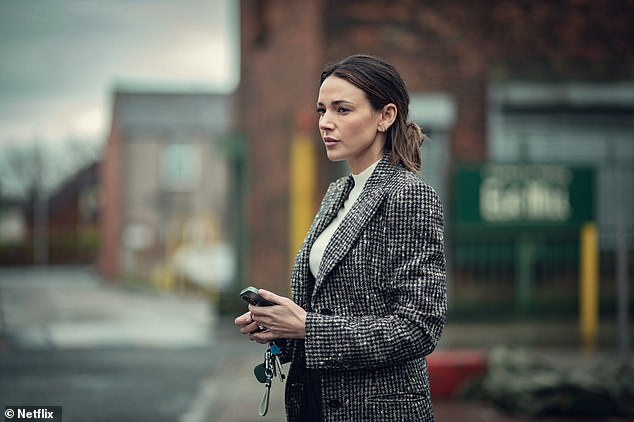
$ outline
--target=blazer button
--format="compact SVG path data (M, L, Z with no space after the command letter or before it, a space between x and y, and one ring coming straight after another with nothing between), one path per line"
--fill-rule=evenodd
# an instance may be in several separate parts
M330 401L329 399L328 405L331 409L336 410L340 408L341 408L342 404L339 400L335 399L331 399Z
M319 311L320 314L328 316L333 314L332 310L328 308L324 308Z

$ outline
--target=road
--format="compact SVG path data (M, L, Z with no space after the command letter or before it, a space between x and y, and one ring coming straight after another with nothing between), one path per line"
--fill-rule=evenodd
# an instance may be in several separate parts
M110 285L100 279L88 268L0 269L0 405L62 405L64 421L186 421L205 420L205 408L195 415L197 398L213 373L215 349L213 328L214 322L209 305L205 299L191 295L165 295Z
M0 363L0 394L2 406L11 405L62 405L64 421L171 421L183 420L197 392L197 387L211 371L209 348L193 348L174 350L131 348L115 349L59 350L37 350L3 353Z

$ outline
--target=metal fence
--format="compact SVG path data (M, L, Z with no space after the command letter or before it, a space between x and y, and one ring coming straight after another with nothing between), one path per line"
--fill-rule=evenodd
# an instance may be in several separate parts
M573 232L552 236L543 233L514 235L483 230L478 233L474 231L467 233L454 233L451 251L451 278L450 301L453 312L459 315L471 315L476 314L480 316L506 314L542 316L548 315L575 316L578 310L579 290L580 247L579 234ZM619 249L608 249L599 251L599 288L601 313L606 316L615 315L619 293L618 283L619 269ZM627 271L634 263L634 250L630 249L624 252L627 281Z

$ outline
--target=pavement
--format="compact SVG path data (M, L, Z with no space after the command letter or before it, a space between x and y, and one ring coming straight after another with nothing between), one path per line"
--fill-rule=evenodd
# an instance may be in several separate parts
M161 293L148 288L140 289L118 282L108 282L101 279L88 267L39 268L0 268L0 352L12 349L37 350L70 350L119 347L175 349L193 348L209 348L211 364L208 372L204 375L179 422L229 422L284 421L283 384L275 380L271 392L269 413L264 417L258 416L257 411L264 387L253 379L252 367L262 360L263 346L248 341L241 336L232 324L232 317L219 317L207 299L191 292ZM618 334L613 323L601 323L597 348L591 352L583 351L579 345L579 332L574 322L498 322L494 323L454 322L449 320L441 341L430 360L444 353L467 352L474 356L485 356L493 348L500 345L518 347L536 354L552 365L566 367L585 366L614 356ZM558 417L537 419L510 415L486 403L465 400L457 396L435 398L434 403L437 421L487 421L491 422L512 421L568 421L576 419ZM609 418L600 420L615 422L628 419Z
M37 268L0 270L0 329L14 333L23 348L53 348L60 349L108 347L112 346L149 347L188 347L209 345L212 340L210 330L214 322L204 299L194 295L173 295L159 294L116 283L103 282L89 267L67 268Z

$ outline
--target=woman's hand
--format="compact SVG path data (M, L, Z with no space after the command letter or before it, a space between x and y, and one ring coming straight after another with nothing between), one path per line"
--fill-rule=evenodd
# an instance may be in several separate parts
M240 332L244 334L248 334L259 329L259 324L253 321L250 310L242 315L236 318L234 324L240 327Z
M291 299L280 296L261 288L258 293L265 299L276 304L275 306L259 306L249 305L249 311L250 311L235 319L235 324L241 327L240 331L244 334L248 335L250 339L259 343L267 343L273 340L283 338L305 338L305 333L306 311L291 300ZM260 326L264 328L264 331L256 332Z

